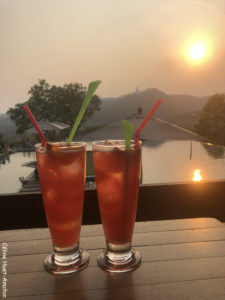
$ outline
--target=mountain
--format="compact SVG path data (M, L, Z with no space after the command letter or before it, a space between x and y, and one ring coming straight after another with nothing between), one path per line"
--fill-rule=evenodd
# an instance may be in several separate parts
M184 127L191 128L199 113L207 101L209 97L197 97L189 95L170 95L163 92L155 88L151 88L143 91L125 95L120 97L110 98L103 98L102 101L101 111L96 113L95 115L84 124L84 127L94 126L104 124L114 123L119 121L123 119L136 112L137 112L138 106L142 108L143 113L147 113L154 104L158 98L162 99L162 103L156 112L155 116L164 120L175 123Z
M102 98L101 112L98 112L83 125L84 128L89 127L97 126L105 124L111 124L120 121L137 112L138 107L142 107L143 114L147 113L154 104L158 98L161 98L163 102L159 107L155 114L156 117L179 125L188 128L192 127L199 113L207 101L209 97L197 97L189 95L169 95L155 88L152 88L141 91L119 97L109 98ZM0 133L9 137L16 137L16 128L14 123L7 114L0 114Z

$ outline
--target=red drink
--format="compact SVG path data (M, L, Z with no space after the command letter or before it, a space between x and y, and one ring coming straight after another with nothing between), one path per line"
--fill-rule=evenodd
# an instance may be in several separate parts
M70 251L72 249L79 250L79 239L82 220L86 167L86 148L84 143L70 143L69 145L65 143L48 143L46 149L41 146L37 147L36 152L38 171L44 206L48 224L50 231L54 247L58 253L53 255L61 262L61 252L66 253L66 247ZM63 251L60 251L63 247Z
M124 255L130 259L132 259L131 244L135 221L137 208L139 185L141 166L141 142L136 149L133 144L130 149L126 150L123 141L109 141L109 143L99 142L93 143L93 153L95 172L98 199L103 227L107 245L107 249L105 257L111 255L115 259L115 252L120 253L125 253ZM104 262L104 268L112 271L113 267L111 268ZM102 257L98 260L101 260L100 265L102 268ZM116 265L115 260L114 265Z
M111 151L100 151L94 150L93 153L95 164L95 171L96 181L100 211L106 239L111 243L118 244L124 244L130 242L132 239L133 231L136 215L140 176L140 159L141 149L139 148L125 151L115 147L115 149Z

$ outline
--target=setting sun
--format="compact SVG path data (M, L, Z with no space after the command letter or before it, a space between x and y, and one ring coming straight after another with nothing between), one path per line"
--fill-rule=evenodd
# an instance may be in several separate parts
M192 66L200 66L205 64L212 57L213 53L213 48L215 47L215 43L212 38L202 33L203 34L195 34L186 39L187 40L183 43L182 50L182 54L184 59Z
M189 54L191 59L196 60L196 61L200 60L204 58L206 54L206 48L204 44L200 43L197 43L191 46Z

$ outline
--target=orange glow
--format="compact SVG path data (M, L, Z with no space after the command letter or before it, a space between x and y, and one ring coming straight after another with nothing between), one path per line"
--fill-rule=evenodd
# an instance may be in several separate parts
M202 170L196 169L193 173L193 175L192 180L195 181L201 181L202 180L201 171Z
M192 45L189 51L189 57L190 55L191 59L196 60L200 60L204 57L206 53L206 49L205 45L200 43L195 43L197 44Z
M183 45L183 47L182 52L184 57L188 62L190 64L194 66L195 65L199 65L203 64L208 61L208 59L212 57L213 51L213 40L204 34L196 34L194 35L189 37Z

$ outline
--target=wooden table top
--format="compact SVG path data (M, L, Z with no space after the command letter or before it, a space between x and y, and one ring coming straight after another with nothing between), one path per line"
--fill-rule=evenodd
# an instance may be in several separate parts
M187 219L164 221L142 222L136 223L133 241L133 245L141 254L142 262L139 268L132 272L120 274L110 274L98 268L96 260L98 254L105 246L105 241L101 225L93 225L83 226L80 241L80 246L88 250L90 257L90 262L88 267L80 272L69 275L55 276L46 272L43 266L43 260L52 249L51 240L47 229L12 230L0 232L0 243L7 243L7 299L35 300L82 299L115 299L119 300L123 299L134 300L139 299L143 300L148 299L225 299L225 226L216 219L208 218L199 219Z

